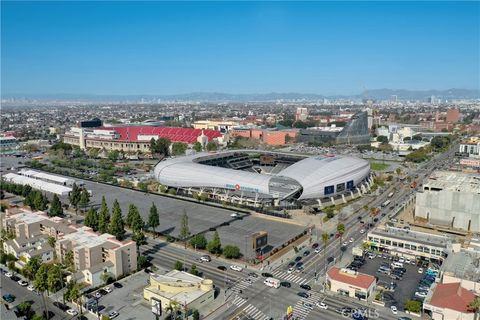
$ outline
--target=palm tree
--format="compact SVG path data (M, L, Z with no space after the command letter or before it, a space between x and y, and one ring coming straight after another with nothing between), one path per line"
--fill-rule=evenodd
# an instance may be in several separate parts
M475 313L474 318L474 320L478 320L478 318L480 311L480 297L476 297L468 304L469 309Z
M326 258L327 258L326 255L326 249L328 241L330 237L328 233L323 233L322 236L322 241L324 245L324 258L325 272L326 270L327 265Z
M170 300L170 301L166 308L165 307L166 312L168 312L170 313L169 318L172 319L176 319L177 313L177 311L179 307L179 303L175 300Z

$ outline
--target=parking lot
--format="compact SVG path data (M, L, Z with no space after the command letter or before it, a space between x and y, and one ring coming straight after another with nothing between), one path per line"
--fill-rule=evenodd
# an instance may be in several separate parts
M406 270L402 280L397 280L391 279L389 275L378 272L377 271L383 263L391 264L392 260L378 256L372 259L365 258L365 264L357 271L367 274L378 277L378 282L391 284L393 281L396 285L394 292L386 292L384 296L386 307L395 306L400 310L403 311L404 302L409 299L412 299L417 289L418 284L423 275L418 272L419 268L415 265L405 263L403 264Z
M107 286L114 290L109 293L101 297L98 301L99 308L101 314L107 314L112 311L116 311L120 314L115 318L122 320L144 319L148 319L152 318L152 313L146 302L143 298L143 290L146 285L149 278L148 273L140 272L118 281L122 286L122 288L116 288L112 285Z

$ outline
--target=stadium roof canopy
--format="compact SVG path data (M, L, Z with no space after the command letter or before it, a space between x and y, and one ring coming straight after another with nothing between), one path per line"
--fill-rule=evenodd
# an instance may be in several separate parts
M232 154L231 152L213 154L203 153L177 158L165 160L157 164L154 170L154 176L160 183L170 187L189 188L209 188L228 189L234 191L268 195L278 199L288 195L294 195L298 190L302 190L301 194L298 199L322 198L351 190L369 176L370 170L369 162L359 158L329 155L306 158L297 162L274 175L266 175L248 171L237 170L221 167L208 165L201 163L202 159L210 158L215 155L220 158ZM238 153L247 151L234 151Z

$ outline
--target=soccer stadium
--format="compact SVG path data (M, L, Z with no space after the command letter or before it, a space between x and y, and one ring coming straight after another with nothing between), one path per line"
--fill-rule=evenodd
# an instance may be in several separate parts
M368 161L359 158L327 154L322 156L306 157L299 155L271 152L249 151L248 150L214 153L203 153L182 157L169 159L159 162L154 169L154 176L161 184L171 188L175 188L191 194L195 192L201 194L205 193L212 199L257 206L263 203L274 205L312 201L321 201L321 199L334 197L344 194L352 194L360 185L368 183L370 176L370 166Z

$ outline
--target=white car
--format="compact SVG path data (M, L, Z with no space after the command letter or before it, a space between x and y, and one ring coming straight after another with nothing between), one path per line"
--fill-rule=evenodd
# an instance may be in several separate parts
M411 260L407 258L406 260L405 258L405 263L408 264L412 263L411 262Z
M344 241L342 245L344 246L348 246L349 243L345 241L345 243Z
M19 280L17 283L21 286L24 287L28 286L28 282L27 282L23 280Z
M296 270L294 269L296 268L290 267L287 272L289 274L294 272Z
M399 258L398 262L400 263L404 263L405 261L405 259L401 257L402 258Z
M79 313L75 310L73 309L69 309L65 312L68 314L72 316L75 316Z
M105 287L104 289L107 293L111 293L113 291L111 287Z
M238 272L242 272L243 268L237 265L232 265L231 264L230 269Z
M351 243L355 242L354 241L354 238L350 238L349 241Z
M32 291L36 290L35 289L33 285L29 285L28 287L27 285L27 290Z
M360 231L361 234L364 234L365 232L364 228L363 230L362 228Z
M391 308L390 308L393 314L397 314L398 312L398 310L396 306L391 306Z
M238 213L233 213L229 215L232 217L238 217Z
M9 278L10 278L14 275L12 273L8 272L4 274L6 275L5 276Z
M211 261L211 257L208 255L204 255L200 257L200 261L203 262L209 262Z
M103 295L99 292L97 292L93 295L98 299L100 299L102 296Z
M322 249L318 247L315 249L315 253L320 253Z
M418 271L419 274L421 274L425 271L424 270L423 268L419 268Z
M118 316L120 314L116 311L111 311L108 313L108 317L111 319L112 319Z
M324 304L326 303L321 302L317 302L316 304L318 308L319 307L321 309L327 310L328 309L328 305Z

